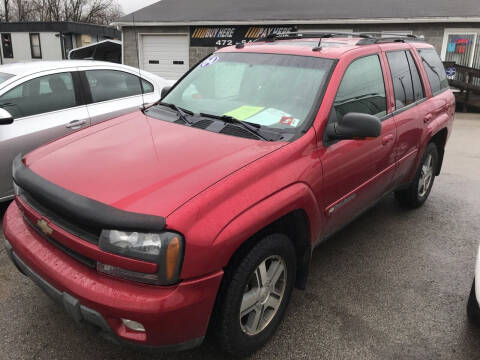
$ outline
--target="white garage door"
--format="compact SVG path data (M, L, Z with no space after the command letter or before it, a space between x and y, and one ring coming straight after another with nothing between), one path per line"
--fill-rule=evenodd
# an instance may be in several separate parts
M189 39L188 35L142 35L140 48L141 54L142 69L171 80L178 80L189 68Z

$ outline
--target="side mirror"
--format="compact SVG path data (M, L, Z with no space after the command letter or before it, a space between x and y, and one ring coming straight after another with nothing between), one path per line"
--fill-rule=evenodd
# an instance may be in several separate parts
M165 86L167 87L162 88L161 93L161 98L164 98L168 93L171 89L173 87L169 86Z
M335 123L331 125L327 128L328 133L327 134L329 138L333 140L356 139L372 138L380 136L382 127L379 119L375 116L367 114L350 112L345 115Z
M2 108L0 108L0 125L8 125L13 123L14 121L14 119L12 115L6 110Z

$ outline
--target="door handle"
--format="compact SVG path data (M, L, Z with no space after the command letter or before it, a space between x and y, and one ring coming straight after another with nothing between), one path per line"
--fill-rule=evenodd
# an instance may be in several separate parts
M84 120L74 120L65 125L68 128L75 128L80 127L86 124L86 121Z
M382 145L386 145L390 142L394 140L394 136L393 134L389 134L387 135L382 138Z
M429 114L425 116L424 119L424 123L426 123L426 124L430 122L432 120L433 116L432 114Z

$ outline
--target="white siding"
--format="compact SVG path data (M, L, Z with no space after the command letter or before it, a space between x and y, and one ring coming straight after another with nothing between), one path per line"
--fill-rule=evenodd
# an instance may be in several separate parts
M25 61L46 60L62 60L62 56L60 38L56 36L57 32L40 32L40 39L42 55L42 59L32 59L31 54L30 41L29 32L12 32L11 35L12 40L13 56L15 57L5 59L2 54L3 63L8 63Z

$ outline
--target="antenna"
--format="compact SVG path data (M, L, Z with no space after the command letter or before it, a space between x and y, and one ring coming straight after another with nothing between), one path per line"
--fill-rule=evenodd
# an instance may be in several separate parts
M138 69L139 77L139 81L142 99L141 110L144 111L145 109L144 91L143 87L143 83L141 75L140 62L139 55L138 36L137 32L136 31L135 18L134 13L132 13L132 17L133 27L135 35L136 50L137 56Z

